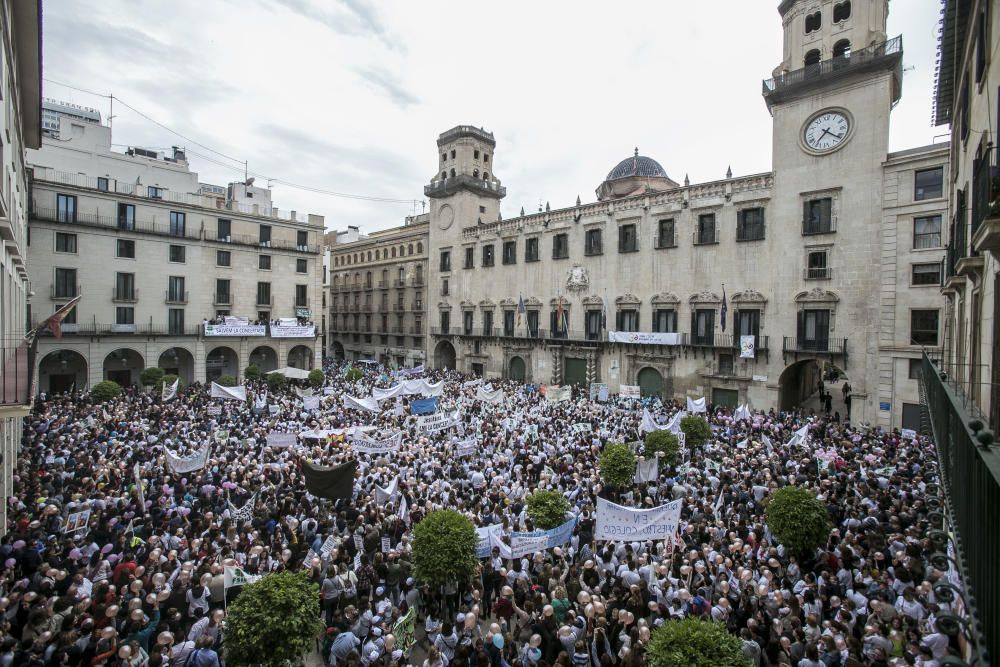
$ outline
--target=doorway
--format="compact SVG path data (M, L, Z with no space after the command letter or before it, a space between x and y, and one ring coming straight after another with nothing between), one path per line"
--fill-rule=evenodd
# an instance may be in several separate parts
M112 381L123 387L127 387L131 385L132 372L129 370L107 370L107 379Z
M51 374L49 377L49 393L61 393L71 391L74 387L76 380L76 374Z
M580 386L581 387L586 384L586 371L587 365L585 359L575 358L566 358L564 366L564 384Z
M712 393L712 403L716 406L721 406L729 408L734 408L738 406L738 391L733 389L713 388Z
M637 377L637 382L640 389L641 396L662 397L663 381L661 373L652 367L647 367L640 370Z

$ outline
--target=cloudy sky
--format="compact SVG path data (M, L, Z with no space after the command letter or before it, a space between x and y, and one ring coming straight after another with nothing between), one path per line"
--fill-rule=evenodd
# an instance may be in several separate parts
M770 170L771 119L760 96L761 84L781 59L781 29L776 0L721 0L717 2L483 2L323 0L46 0L44 4L44 95L95 107L108 115L108 100L63 85L114 95L141 112L202 145L248 163L251 173L328 191L417 202L413 203L362 202L273 183L273 199L280 208L325 215L329 230L357 224L366 232L401 224L404 215L421 211L422 187L437 170L436 135L457 124L473 124L493 131L497 140L495 173L509 189L502 208L505 218L548 202L555 208L595 199L594 191L608 171L635 148L661 162L671 177L699 182L722 178L729 164L737 175ZM904 96L894 112L890 150L930 143L946 129L930 127L938 4L929 0L892 0L888 33L904 35ZM157 148L183 144L202 181L223 184L242 177L243 166L172 134L120 105L115 105L114 143Z

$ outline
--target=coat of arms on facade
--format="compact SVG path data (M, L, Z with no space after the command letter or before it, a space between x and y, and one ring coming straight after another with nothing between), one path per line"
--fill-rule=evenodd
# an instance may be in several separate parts
M579 265L575 265L567 272L566 289L572 292L586 291L589 287L589 276L586 268Z

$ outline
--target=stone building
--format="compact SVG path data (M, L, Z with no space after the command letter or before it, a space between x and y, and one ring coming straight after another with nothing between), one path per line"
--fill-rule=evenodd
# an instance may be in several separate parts
M914 367L922 349L941 346L941 222L947 215L948 146L941 144L888 153L889 112L901 96L902 38L886 36L886 0L786 0L778 7L785 31L782 61L763 85L764 102L773 119L773 171L698 184L678 184L656 160L635 152L613 167L596 189L597 201L502 220L499 205L505 194L496 162L498 144L492 133L473 126L456 126L438 137L435 172L424 192L430 200L428 235L427 359L436 366L539 383L607 383L612 394L623 385L639 385L643 394L707 397L711 402L781 408L796 405L815 391L818 372L829 363L847 375L852 388L852 418L886 426L916 426L919 396Z
M39 336L37 359L40 391L87 387L106 379L134 385L144 367L158 366L178 375L187 383L228 375L240 377L251 362L265 371L288 365L309 369L320 362L322 352L316 336L324 307L322 253L324 218L280 211L272 205L269 190L246 183L232 183L224 189L199 183L182 150L176 148L167 155L134 147L120 153L111 150L110 127L62 116L57 140L45 137L39 150L28 152L33 175L31 194L29 268L34 294L30 304L32 323L38 323L79 293L83 298L62 325L63 337Z

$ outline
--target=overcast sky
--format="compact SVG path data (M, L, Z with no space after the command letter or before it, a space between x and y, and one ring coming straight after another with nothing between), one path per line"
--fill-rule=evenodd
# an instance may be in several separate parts
M419 201L415 204L362 202L273 185L273 199L280 208L325 215L328 230L357 224L366 232L401 224L404 216L421 210L422 188L437 171L437 134L459 123L482 126L496 136L495 174L508 187L502 210L506 218L550 201L553 209L595 199L594 191L611 168L635 148L659 161L674 180L708 181L723 177L729 164L736 175L768 171L771 165L771 120L761 96L761 82L781 60L781 29L776 0L721 0L716 3L549 1L466 2L335 0L45 0L44 9L44 95L98 108L107 117L108 100L63 87L60 82L118 97L172 129L231 157L249 160L249 171L294 183L340 192ZM947 129L930 127L938 6L932 0L892 0L888 34L904 34L904 97L892 114L891 150L931 143ZM175 136L119 105L115 106L114 143L160 148L183 144L202 181L223 184L242 177L243 167Z

